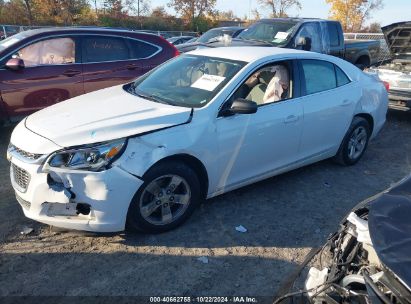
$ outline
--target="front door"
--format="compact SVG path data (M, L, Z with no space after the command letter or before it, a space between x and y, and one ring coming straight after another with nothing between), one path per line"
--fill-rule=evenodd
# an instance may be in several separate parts
M0 90L7 114L11 120L16 120L43 108L64 100L80 95L84 93L83 82L82 66L79 62L78 48L76 46L76 39L69 37L60 37L58 38L51 38L36 42L22 48L13 55L23 59L25 67L16 71L9 70L4 67L6 61L12 57L6 59L1 63L3 67L0 70Z
M303 122L303 110L301 101L296 94L296 87L291 88L289 84L297 82L291 81L292 62L282 62L268 65L251 74L244 84L238 89L231 99L244 98L254 101L259 105L258 110L255 114L243 115L237 115L226 117L218 117L216 124L216 129L219 146L219 163L224 164L221 170L221 176L217 187L217 191L241 185L253 179L267 175L276 170L280 170L297 161ZM288 76L284 72L282 77L274 72L279 64L288 70Z

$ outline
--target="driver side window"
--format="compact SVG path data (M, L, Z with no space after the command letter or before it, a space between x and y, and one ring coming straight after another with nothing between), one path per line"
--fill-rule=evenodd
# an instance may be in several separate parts
M307 50L314 52L318 52L321 53L322 47L321 41L319 33L320 33L320 29L318 24L314 23L308 23L303 25L303 26L297 35L295 39L297 39L294 41L298 41L299 38L302 37L308 38L307 44L308 48Z
M292 97L291 64L285 61L286 62L278 62L263 67L252 73L248 78L237 90L233 95L232 101L239 98L250 100L256 102L258 106L273 103L292 98Z
M31 67L41 65L66 64L75 63L75 43L73 39L69 38L56 38L41 41L34 43L19 50L16 56L20 58L24 61L26 67Z

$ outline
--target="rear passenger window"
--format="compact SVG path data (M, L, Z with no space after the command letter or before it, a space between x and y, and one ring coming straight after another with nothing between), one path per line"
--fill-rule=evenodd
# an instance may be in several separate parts
M313 60L302 60L301 62L303 70L305 80L305 84L306 94L312 94L336 88L337 87L336 74L334 68L334 64L325 61Z
M131 46L132 52L132 58L135 59L142 59L147 58L152 56L159 51L160 48L151 44L145 43L146 42L136 40L128 39L129 42Z
M346 84L350 83L350 81L346 74L338 67L336 65L335 67L337 82L337 86L342 86Z
M126 60L130 58L129 50L127 45L124 39L120 38L110 37L87 37L83 39L84 46L83 44L84 55L83 62L104 62L111 61Z

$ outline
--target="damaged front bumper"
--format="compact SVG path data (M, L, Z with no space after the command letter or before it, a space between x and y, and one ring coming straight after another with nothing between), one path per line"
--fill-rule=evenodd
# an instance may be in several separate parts
M45 172L42 164L22 161L21 157L17 157L9 153L8 157L11 163L10 171L12 185L15 191L17 200L20 204L26 217L50 225L63 228L99 232L113 232L125 230L126 217L128 209L134 195L144 181L116 166L104 171L98 172L66 170L52 170Z

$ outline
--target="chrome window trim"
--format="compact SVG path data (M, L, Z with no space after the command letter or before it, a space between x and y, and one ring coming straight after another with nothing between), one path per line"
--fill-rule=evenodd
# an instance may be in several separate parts
M89 62L78 62L65 64L47 65L41 65L33 66L31 67L48 66L64 65L77 64L92 64L99 63L114 62L149 59L155 56L163 50L163 48L159 46L149 42L136 38L129 37L112 34L106 34L84 33L78 33L70 34L66 33L68 34L52 35L38 38L26 43L21 46L16 50L10 52L1 58L0 57L0 62L7 58L8 56L12 55L27 46L40 41L64 37L85 36L95 36L108 37L121 38L126 39L133 40L151 45L157 48L157 52L156 52L151 55L147 57L135 58L125 60L111 61ZM0 70L7 70L4 68L0 68Z

